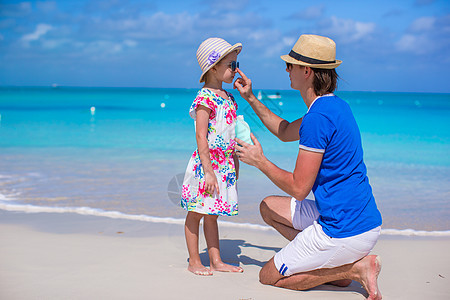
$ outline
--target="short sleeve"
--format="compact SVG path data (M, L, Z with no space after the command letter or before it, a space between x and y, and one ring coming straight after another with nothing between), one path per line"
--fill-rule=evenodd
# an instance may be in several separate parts
M304 116L301 124L299 133L300 137L299 147L305 150L315 152L324 153L335 131L335 127L329 119L323 115L319 113L310 112Z
M217 108L217 104L214 98L214 96L208 93L203 89L198 93L198 94L190 108L189 113L190 117L194 119L196 118L196 110L199 105L204 106L210 109L211 109L210 119L211 118L215 116Z

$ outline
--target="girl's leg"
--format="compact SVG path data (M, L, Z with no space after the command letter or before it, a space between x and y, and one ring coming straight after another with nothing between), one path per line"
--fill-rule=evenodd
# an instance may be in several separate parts
M212 271L231 272L243 272L243 268L223 263L221 256L220 258L219 238L218 226L217 222L218 216L212 215L205 215L204 220L204 228L205 238L207 243L208 251L210 259L210 267Z
M199 237L199 224L201 219L204 215L190 211L187 214L185 222L185 232L186 242L188 250L189 256L189 261L188 270L193 273L197 275L212 275L212 273L209 269L202 265L199 253L198 243Z

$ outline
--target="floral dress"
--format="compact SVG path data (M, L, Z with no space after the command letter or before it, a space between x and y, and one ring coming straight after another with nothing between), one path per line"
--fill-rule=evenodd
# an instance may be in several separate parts
M183 183L181 205L186 210L204 214L229 216L238 214L238 206L236 186L236 171L233 156L235 152L235 130L237 105L233 97L230 93L226 92L229 99L225 99L207 89L203 88L199 92L192 105L189 112L190 116L195 120L196 116L196 108L201 105L211 109L208 127L208 144L210 151L210 158L213 170L216 176L219 188L219 195L215 194L211 195L205 191L205 175L197 148L193 153L187 167Z

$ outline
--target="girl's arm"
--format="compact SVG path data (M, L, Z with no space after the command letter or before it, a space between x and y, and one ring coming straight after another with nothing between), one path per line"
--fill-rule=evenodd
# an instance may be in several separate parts
M196 110L196 137L199 154L205 176L205 191L213 195L215 191L219 195L219 188L218 184L217 179L213 170L210 158L210 151L207 138L208 132L209 117L212 110L202 105L199 105Z
M239 163L239 159L237 157L236 152L233 156L234 164L235 164L236 176L236 180L238 180L239 176L239 167L240 167Z

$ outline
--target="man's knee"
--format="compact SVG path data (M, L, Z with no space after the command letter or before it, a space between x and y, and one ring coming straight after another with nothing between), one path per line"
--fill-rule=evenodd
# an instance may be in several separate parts
M267 213L268 207L266 199L269 197L264 198L260 203L260 207L259 205L261 216L265 217L263 216Z
M265 285L275 285L278 280L283 277L278 273L278 272L275 266L273 258L267 262L260 271L259 274L259 282Z
M270 207L271 197L273 196L268 196L261 201L260 206L260 212L261 216L266 223L270 225L271 221L271 217L272 210Z
M276 196L267 196L261 201L260 206L260 210L261 214L270 214L273 210L273 202L276 201Z
M269 280L270 278L264 274L263 269L261 269L259 273L259 280L261 284L266 285L273 285L277 282L276 281L274 282L273 280Z

